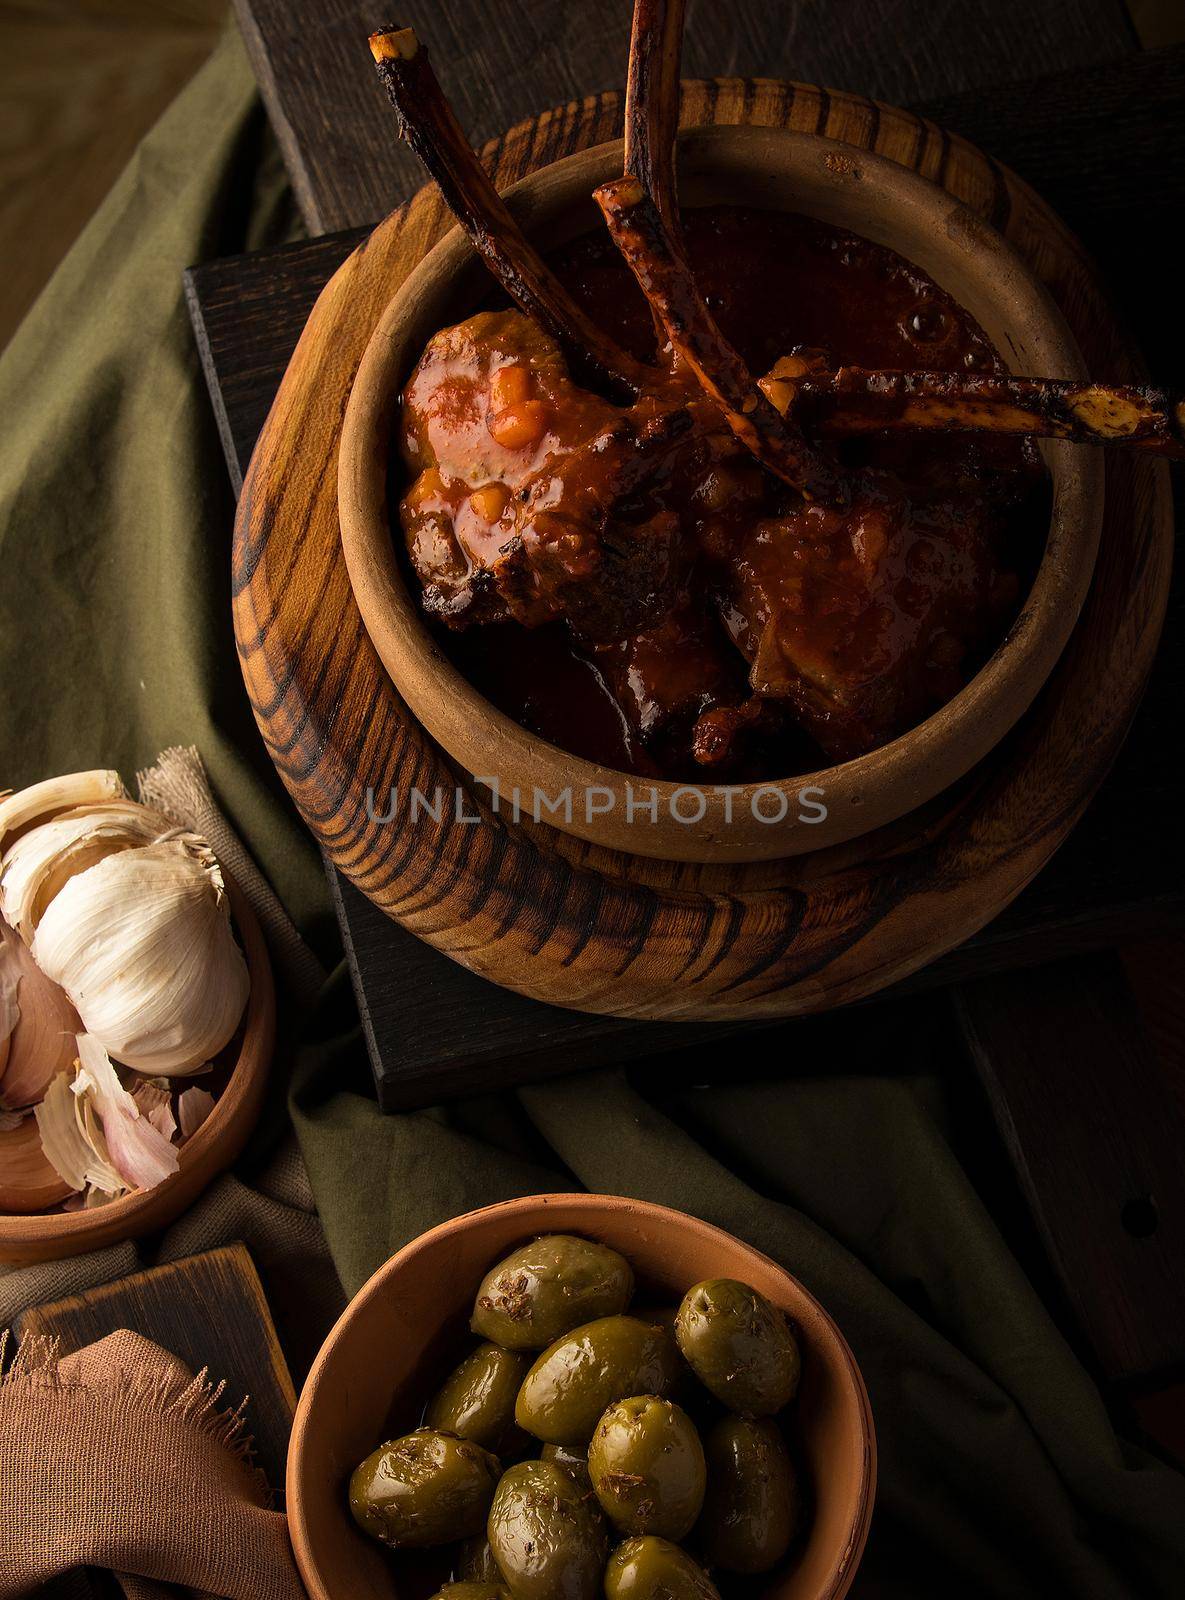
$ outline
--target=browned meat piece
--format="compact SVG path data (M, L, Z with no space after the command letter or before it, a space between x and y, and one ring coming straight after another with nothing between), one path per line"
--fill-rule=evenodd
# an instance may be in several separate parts
M733 755L736 736L746 723L734 714L750 697L744 663L705 603L684 598L670 611L658 626L618 642L596 648L593 658L635 738L666 767L687 766L686 755L703 764L720 765ZM704 717L727 708L736 720L721 724L717 738L698 741L696 731Z
M787 701L802 724L830 758L846 760L886 742L944 703L964 685L982 650L1015 606L1020 580L1000 563L998 510L970 495L913 503L894 483L865 478L847 511L810 506L755 523L744 537L726 575L724 616L732 638L751 664L750 681L756 696Z
M686 536L684 512L719 464L738 453L731 437L696 390L656 371L656 388L623 410L573 384L556 343L518 312L480 314L433 337L405 391L401 443L403 459L414 478L399 508L409 555L424 588L425 610L452 627L511 619L531 627L563 617L581 638L618 640L660 621L677 596L694 541Z

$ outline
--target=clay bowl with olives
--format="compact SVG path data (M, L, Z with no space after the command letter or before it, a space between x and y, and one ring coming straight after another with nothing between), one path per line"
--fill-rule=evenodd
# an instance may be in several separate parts
M868 1396L851 1351L828 1313L789 1273L741 1241L691 1216L634 1200L579 1194L529 1197L470 1213L424 1234L387 1262L353 1300L316 1359L298 1405L289 1457L287 1490L291 1534L304 1584L315 1600L728 1600L735 1594L777 1600L834 1600L848 1591L865 1545L875 1492L876 1445Z

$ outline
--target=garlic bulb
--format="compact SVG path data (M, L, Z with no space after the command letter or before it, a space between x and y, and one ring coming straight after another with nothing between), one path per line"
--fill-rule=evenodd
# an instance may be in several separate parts
M120 850L68 879L41 913L31 947L35 963L70 997L86 1030L113 1058L143 1073L176 1075L199 1070L230 1041L244 1009L249 985L246 964L232 933L221 873L213 854L196 835L180 833L154 843Z

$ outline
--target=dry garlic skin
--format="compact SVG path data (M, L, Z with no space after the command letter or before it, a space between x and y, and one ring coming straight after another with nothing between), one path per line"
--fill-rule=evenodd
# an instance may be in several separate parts
M6 851L14 839L29 826L52 817L70 808L113 801L128 801L127 793L117 772L107 769L98 769L47 779L0 798L0 851Z
M5 850L0 868L0 914L30 944L43 912L70 879L116 852L152 843L173 829L167 819L129 800L72 808L24 832Z

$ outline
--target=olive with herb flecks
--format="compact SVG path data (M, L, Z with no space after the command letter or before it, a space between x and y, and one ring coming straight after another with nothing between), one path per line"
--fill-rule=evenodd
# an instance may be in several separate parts
M618 1399L640 1394L666 1395L680 1372L679 1352L665 1329L629 1316L610 1316L590 1322L565 1334L539 1356L523 1381L515 1408L518 1425L547 1443L586 1444L606 1408Z
M487 1533L496 1563L514 1600L598 1600L608 1545L607 1529L594 1499L579 1488L565 1471L550 1462L524 1461L506 1471L500 1482L489 1511Z
M497 1458L472 1441L425 1428L381 1445L356 1468L348 1485L351 1512L364 1531L394 1548L423 1548L466 1538L482 1531L501 1468Z
M748 1575L766 1572L784 1556L797 1530L800 1512L800 1497L793 1464L777 1424L771 1419L749 1419L733 1416L722 1419L706 1437L707 1489L695 1536L709 1562L725 1570Z
M653 1535L627 1539L613 1553L607 1565L604 1577L604 1600L720 1600L718 1591L702 1567L684 1549L665 1539Z
M478 1290L470 1327L480 1336L511 1350L537 1350L545 1348L566 1332L586 1322L623 1311L629 1303L634 1287L633 1269L620 1254L606 1245L570 1235L545 1235L514 1251L487 1273Z
M701 1281L686 1293L676 1320L676 1336L681 1353L704 1386L734 1413L751 1416L769 1416L784 1407L796 1392L800 1374L800 1355L797 1343L783 1312L752 1287L729 1278Z
M486 1342L470 1353L450 1374L428 1407L425 1420L429 1427L471 1439L499 1456L521 1453L527 1442L514 1423L514 1410L517 1394L530 1363L526 1355Z
M681 1407L654 1395L628 1397L609 1406L597 1425L589 1447L588 1462L593 1488L606 1516L621 1532L634 1535L653 1534L675 1541L685 1538L699 1515L705 1491L705 1456L697 1431Z

